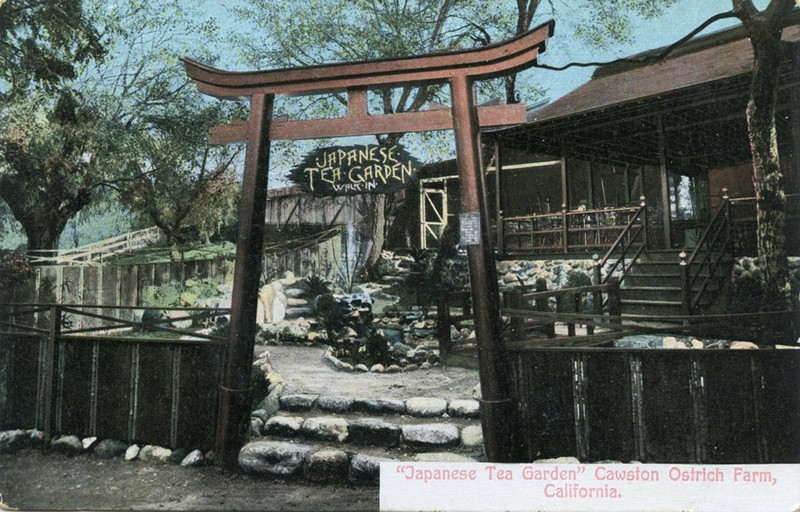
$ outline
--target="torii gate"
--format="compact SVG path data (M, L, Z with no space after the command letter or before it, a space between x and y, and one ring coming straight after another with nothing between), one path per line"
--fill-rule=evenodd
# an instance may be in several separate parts
M256 316L268 180L270 141L454 129L461 190L460 202L462 243L467 245L482 398L482 427L487 460L507 463L513 460L516 409L513 403L505 349L500 338L500 318L495 263L489 238L488 219L482 217L485 199L480 165L479 130L484 127L520 124L526 122L526 105L520 104L475 107L474 80L504 76L533 66L547 39L553 35L553 20L515 38L475 49L402 58L250 72L231 72L214 69L187 58L183 59L188 74L201 92L220 98L250 98L250 119L210 129L211 144L247 142L232 298L230 332L224 355L223 381L221 385L216 448L218 464L235 467L250 415L250 375L256 330ZM367 89L419 84L450 84L452 110L434 110L370 116L367 109ZM342 118L295 121L272 118L274 95L305 95L343 91L347 92L348 114Z

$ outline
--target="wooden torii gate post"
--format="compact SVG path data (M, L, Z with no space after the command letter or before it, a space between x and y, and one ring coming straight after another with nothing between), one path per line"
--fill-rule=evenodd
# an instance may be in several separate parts
M484 127L520 124L526 122L526 105L520 104L475 107L474 80L504 76L533 66L555 28L552 20L514 39L475 49L402 58L250 72L228 72L206 66L188 58L183 60L188 74L201 92L219 98L250 98L250 119L212 128L209 141L214 144L247 142L233 288L229 338L225 349L216 438L217 464L234 468L247 430L250 411L250 373L253 357L268 179L270 141L412 132L454 129L461 190L462 242L467 248L482 393L482 427L487 460L506 463L515 460L514 436L516 409L513 403L505 349L501 339L495 260L490 248L488 222L481 214L485 200L480 167L479 129ZM452 99L452 110L442 109L371 116L367 109L367 89L448 82ZM272 119L274 95L305 95L343 91L347 92L348 110L344 118L300 120Z

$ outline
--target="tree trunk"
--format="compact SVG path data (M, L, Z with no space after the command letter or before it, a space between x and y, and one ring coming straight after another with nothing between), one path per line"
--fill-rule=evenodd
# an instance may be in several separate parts
M784 180L780 166L775 118L781 59L782 55L781 49L780 30L776 30L766 23L755 23L750 25L750 37L754 52L754 68L751 86L751 94L746 111L750 145L753 159L754 182L757 204L758 254L760 262L763 296L762 311L785 311L791 309L791 296L787 257L785 247L786 201L784 190ZM784 331L784 335L769 333L782 338L791 334L791 327L781 322L767 322Z

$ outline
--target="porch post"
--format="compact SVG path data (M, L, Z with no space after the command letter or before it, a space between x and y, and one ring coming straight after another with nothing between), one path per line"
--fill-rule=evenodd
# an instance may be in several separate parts
M511 383L506 352L501 336L496 271L494 258L489 249L487 223L479 220L480 232L477 243L467 246L467 252L473 304L474 318L479 357L479 370L482 395L482 426L486 459L493 462L509 462L515 460L515 454L516 410L511 391ZM480 203L485 200L481 186L478 139L478 124L475 105L472 79L462 75L451 77L452 112L456 143L457 159L461 184L461 215L480 215L485 210Z
M658 136L661 192L662 218L662 223L664 234L665 249L669 249L672 247L671 238L671 221L670 216L669 193L668 174L666 164L666 147L663 120L661 115L658 113L656 117Z
M494 141L494 148L495 174L495 195L496 217L496 245L498 253L501 257L504 253L504 235L503 216L501 187L502 183L501 178L501 153L499 141Z
M263 241L267 194L270 146L269 131L272 115L273 95L257 94L251 97L250 117L247 134L247 144L240 211L240 222L236 251L229 337L224 352L223 373L219 396L218 426L216 437L216 464L235 469L238 463L238 453L244 441L250 412L250 374L253 358L258 297L263 251Z
M566 206L569 211L569 195L567 173L567 168L565 148L565 144L562 137L561 142L560 171L561 173L562 201L562 205L566 205Z

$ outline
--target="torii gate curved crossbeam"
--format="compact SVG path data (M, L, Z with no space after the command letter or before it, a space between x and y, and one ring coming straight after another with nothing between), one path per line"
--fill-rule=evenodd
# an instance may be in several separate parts
M483 399L482 423L486 456L489 461L510 462L515 458L514 440L516 409L512 399L505 349L500 338L500 321L495 264L490 242L487 219L481 217L485 203L481 173L478 136L481 127L521 124L526 121L525 104L476 107L473 86L475 80L506 75L533 66L547 39L553 34L554 22L550 21L518 37L481 48L403 58L248 72L222 71L185 58L186 70L201 92L220 98L250 97L250 115L249 120L211 129L211 143L247 142L239 232L237 245L229 339L225 350L216 442L217 463L235 468L249 418L250 368L252 364L256 324L256 307L259 288L269 163L270 140L313 138L454 129L460 182L462 218L478 219L479 236L468 242L467 247ZM449 83L452 99L452 108L384 115L370 115L367 110L367 90L412 84ZM303 95L344 91L348 94L348 114L342 118L305 121L272 120L272 106L275 95Z

